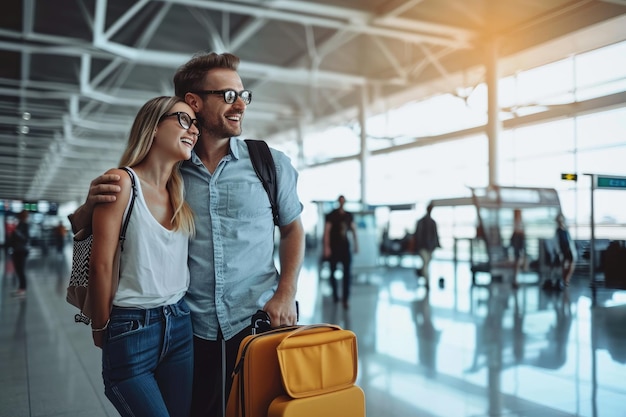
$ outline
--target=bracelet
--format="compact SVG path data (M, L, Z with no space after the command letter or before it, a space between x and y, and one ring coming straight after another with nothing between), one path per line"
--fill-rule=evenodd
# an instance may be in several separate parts
M104 325L103 327L99 328L92 328L92 332L101 332L107 329L110 321L110 319L108 319Z

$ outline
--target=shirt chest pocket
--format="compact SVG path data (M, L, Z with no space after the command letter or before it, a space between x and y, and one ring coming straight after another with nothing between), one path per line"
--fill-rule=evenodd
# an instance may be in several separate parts
M230 183L227 185L226 202L226 210L228 217L244 219L260 217L266 215L271 215L271 208L267 194L260 181L251 183Z

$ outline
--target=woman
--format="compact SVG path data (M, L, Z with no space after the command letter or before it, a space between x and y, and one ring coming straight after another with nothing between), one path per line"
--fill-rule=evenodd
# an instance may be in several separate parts
M89 295L92 305L92 332L95 345L102 348L103 377L106 395L122 416L148 416L152 417L189 416L193 367L192 329L189 309L183 298L189 283L187 260L188 239L195 231L192 212L183 199L183 184L179 169L180 162L189 158L199 135L195 113L183 100L173 97L157 97L147 102L139 111L132 126L127 146L119 165L130 167L137 186L137 196L130 218L121 259L119 286L116 294L111 294L111 275L123 217L132 192L130 174L121 169L110 169L107 174L119 174L121 191L113 203L96 205L93 214L93 244L90 262Z

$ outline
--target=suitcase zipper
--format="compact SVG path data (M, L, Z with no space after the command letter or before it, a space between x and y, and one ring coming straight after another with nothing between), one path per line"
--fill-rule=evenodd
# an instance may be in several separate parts
M241 356L233 371L232 376L233 377L242 370L245 357L248 349L252 342L258 338L265 336L279 333L292 331L300 326L296 326L298 325L288 327L275 329L271 331L259 334L253 335L256 336L247 341L245 345L243 346ZM239 385L240 397L241 413L241 417L245 417L246 413L245 398L245 387L244 374L242 371L240 375Z

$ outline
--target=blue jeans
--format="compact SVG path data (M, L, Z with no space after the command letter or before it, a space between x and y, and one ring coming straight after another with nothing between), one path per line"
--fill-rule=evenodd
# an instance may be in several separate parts
M135 417L143 416L150 417L188 417L190 412L193 374L193 335L189 308L182 298L178 303L150 309L113 307L103 349L102 363L105 394L122 416Z

